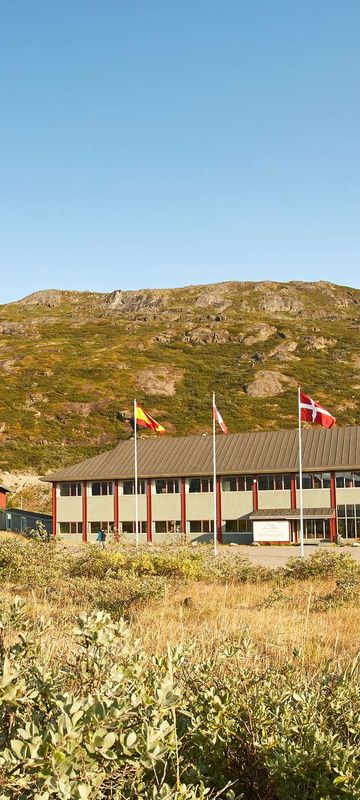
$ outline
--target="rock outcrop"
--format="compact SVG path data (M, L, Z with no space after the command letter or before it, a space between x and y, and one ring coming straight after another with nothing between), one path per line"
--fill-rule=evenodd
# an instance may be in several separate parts
M253 381L244 386L244 390L249 396L257 398L263 398L275 396L287 391L292 388L296 388L296 381L292 378L274 370L261 370L256 375Z

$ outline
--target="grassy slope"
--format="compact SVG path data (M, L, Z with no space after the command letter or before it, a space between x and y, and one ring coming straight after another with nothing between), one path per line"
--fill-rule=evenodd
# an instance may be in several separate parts
M107 296L87 293L60 293L50 305L15 303L0 307L0 328L5 325L5 332L0 333L0 372L3 387L0 403L0 469L42 472L54 467L80 460L115 445L116 441L129 435L129 426L117 420L117 411L130 408L133 394L175 434L209 431L211 422L209 411L210 393L215 388L222 413L232 431L262 428L294 427L296 420L296 398L293 390L271 398L253 398L244 393L243 387L260 370L275 369L297 380L336 413L339 424L354 424L357 420L357 386L360 382L359 369L351 360L359 351L360 311L360 291L320 284L233 284L189 288L160 292L156 308L147 305L154 293L145 293L135 305L132 293L126 293L124 306L114 307L105 302ZM271 339L248 346L239 341L200 345L184 342L182 337L194 327L207 328L216 333L228 332L233 339L251 333L258 323L274 324L278 331ZM156 373L158 367L179 368L184 371L175 396L152 395L136 388L136 372L150 368ZM282 363L267 354L288 338L299 342L295 355L301 359ZM307 349L303 338L310 335L338 340L336 344L321 350ZM268 299L296 300L301 310L267 311ZM170 343L155 342L155 337L170 331ZM256 352L266 357L265 361L253 362L250 356ZM80 408L79 403L95 403L93 408ZM9 333L8 322L21 324Z

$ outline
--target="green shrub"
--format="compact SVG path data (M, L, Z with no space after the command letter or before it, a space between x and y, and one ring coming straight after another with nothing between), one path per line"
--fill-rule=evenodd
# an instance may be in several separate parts
M292 557L287 562L285 566L274 572L288 580L306 580L312 578L334 578L346 575L356 575L360 576L360 565L352 557L349 553L342 553L338 554L324 550L320 550L313 554L307 558Z
M87 548L78 556L73 559L71 569L71 576L92 577L101 578L105 577L120 578L123 574L144 575L152 575L183 578L200 579L204 576L205 561L202 553L194 553L184 548L166 551L132 550L121 550L115 547L104 550L92 546Z
M123 621L115 622L103 611L79 615L71 646L62 664L49 659L44 640L46 625L41 619L30 621L23 603L18 600L0 615L0 785L2 800L111 800L202 800L221 797L231 800L360 800L360 670L358 658L344 673L332 663L314 676L308 676L297 659L276 668L262 667L261 658L247 658L256 645L245 641L236 647L228 644L206 661L195 661L193 652L178 648L150 661Z
M358 603L360 596L360 575L358 574L350 573L349 575L345 575L337 579L335 587L333 590L317 598L317 599L313 605L313 611L326 611L331 608L340 607L344 606L350 603L353 605Z
M242 584L249 583L260 583L270 581L273 577L273 571L270 569L261 565L255 565L248 558L231 554L231 556L218 557L215 561L209 558L208 563L208 572L212 579L218 580L224 583L238 583Z
M69 572L69 558L66 552L62 551L53 541L45 542L26 539L20 536L0 540L0 577L3 582L9 582L25 588L43 587L59 580Z

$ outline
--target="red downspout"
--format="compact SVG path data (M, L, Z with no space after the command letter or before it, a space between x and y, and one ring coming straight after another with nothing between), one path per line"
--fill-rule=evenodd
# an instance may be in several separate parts
M83 481L82 488L82 539L83 543L87 543L87 481Z
M296 476L294 473L291 477L291 509L293 510L297 508L297 501L296 480ZM294 540L296 544L298 541L298 529L297 520L293 520L293 524Z
M52 486L52 535L56 537L57 523L57 508L56 493L57 485L55 481Z
M114 483L114 539L117 544L119 541L119 481L116 479Z
M253 511L258 511L258 487L257 476L254 476L253 483Z
M216 488L217 510L217 523L218 521L217 530L217 539L219 543L222 543L222 519L221 496L221 479L217 476L216 484Z
M336 491L336 479L335 472L331 472L330 477L330 499L331 507L335 510L335 515L330 521L330 536L331 542L336 543L337 539L337 514Z
M181 478L181 528L185 541L187 537L187 532L186 509L186 491L185 478Z
M147 541L152 543L152 507L151 484L151 479L148 479L147 482Z

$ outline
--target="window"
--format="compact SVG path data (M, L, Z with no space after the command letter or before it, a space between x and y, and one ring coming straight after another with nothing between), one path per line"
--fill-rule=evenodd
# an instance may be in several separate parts
M252 523L247 517L242 519L237 519L225 520L225 532L228 533L236 532L239 533L252 533Z
M336 487L341 488L351 488L360 487L360 472L336 472Z
M72 496L70 497L77 496L81 496L82 492L82 484L79 482L65 482L60 484L60 496L65 497Z
M173 534L180 533L181 529L181 521L168 520L166 521L155 521L155 533L169 534Z
M91 496L96 496L113 495L113 485L112 481L102 481L98 482L92 482L91 487Z
M170 494L179 493L179 480L175 479L159 479L155 481L155 488L156 494Z
M258 487L259 491L278 490L291 490L291 474L271 474L269 475L262 475L258 476Z
M224 477L222 480L222 491L225 492L252 491L254 478L251 476L234 476L230 477Z
M59 524L60 534L63 534L70 533L70 523L68 522L60 522Z
M205 493L213 491L213 478L194 478L190 480L189 489L189 493Z
M317 539L315 540L330 538L330 519L304 519L304 538L309 539Z
M133 495L135 488L135 484L134 480L123 480L123 495ZM138 480L138 495L142 495L146 494L146 480Z
M349 504L345 505L337 505L338 527L338 533L345 538L360 538L360 505L356 504Z
M120 524L121 528L121 532L123 533L130 534L134 534L134 536L136 532L135 529L135 522L131 521L124 521ZM145 534L147 533L147 521L139 521L139 532Z
M213 520L193 520L189 522L190 533L210 533L214 531L214 525Z
M331 476L329 472L320 473L303 473L303 489L315 489L330 488L331 480ZM297 489L300 489L300 476L296 475L296 481Z
M59 524L60 534L67 534L71 533L72 534L82 534L82 522L77 522L74 521L70 522L60 522Z

